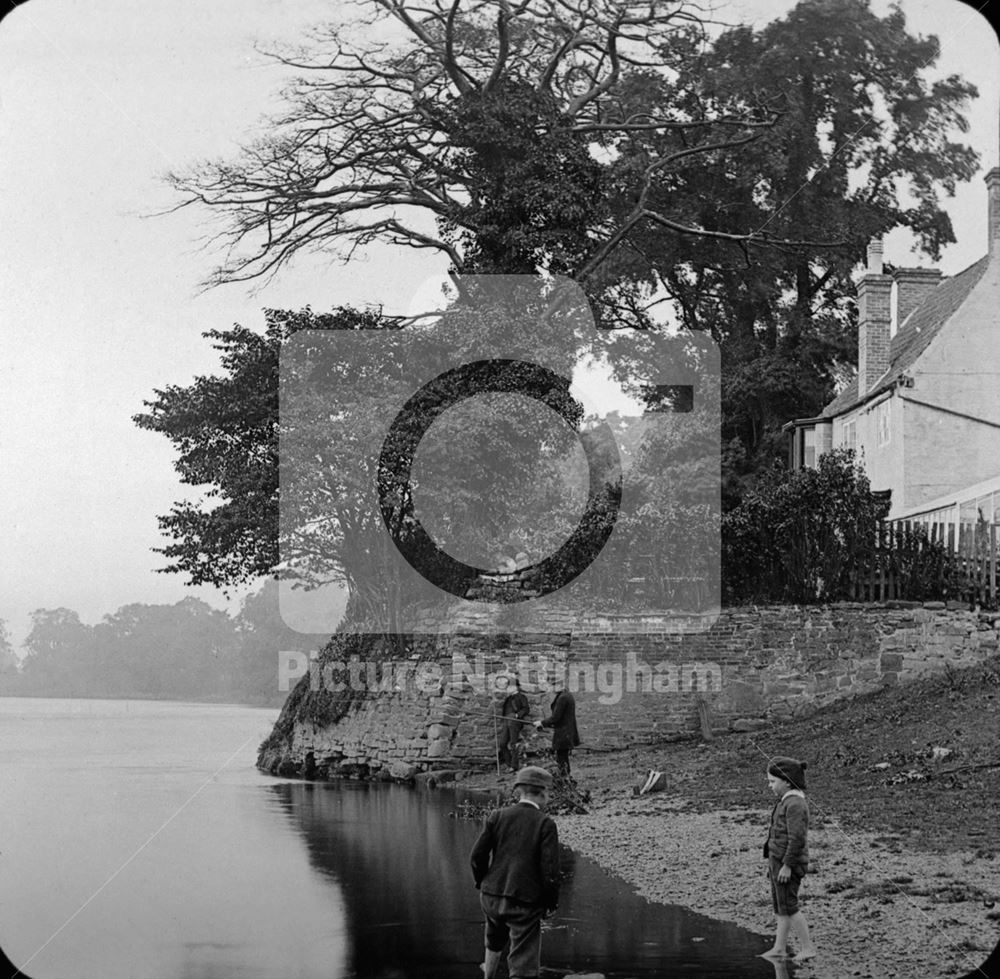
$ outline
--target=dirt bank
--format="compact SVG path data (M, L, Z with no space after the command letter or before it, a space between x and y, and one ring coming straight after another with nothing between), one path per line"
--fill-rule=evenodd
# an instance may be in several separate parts
M791 970L793 976L833 979L852 977L927 979L965 974L981 964L1000 936L1000 658L983 666L853 700L806 719L750 734L724 736L709 744L688 743L603 754L578 751L574 757L574 776L592 794L588 814L558 817L561 838L654 901L675 904L770 935L774 922L761 851L771 800L763 775L768 756L789 753L808 760L812 869L803 887L803 906L822 955ZM666 791L638 797L632 793L650 767L668 773ZM494 778L473 778L467 784L497 787ZM580 717L584 738L588 718Z

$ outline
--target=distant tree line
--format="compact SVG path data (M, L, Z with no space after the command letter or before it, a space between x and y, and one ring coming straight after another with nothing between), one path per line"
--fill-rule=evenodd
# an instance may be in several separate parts
M32 627L23 645L26 654L18 667L4 627L0 624L0 680L0 695L163 699L243 703L257 705L279 705L287 694L278 690L278 652L283 651L310 651L326 638L297 633L284 624L278 611L277 582L271 580L245 599L236 617L191 596L171 605L132 604L123 606L91 627L81 622L78 613L67 608L39 609L31 614Z

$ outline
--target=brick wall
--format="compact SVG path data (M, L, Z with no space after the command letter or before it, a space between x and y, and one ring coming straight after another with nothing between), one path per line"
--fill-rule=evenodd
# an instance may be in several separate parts
M914 310L924 303L941 282L943 273L937 269L913 268L899 268L894 271L893 278L897 289L896 306L897 331Z
M891 296L892 278L887 275L869 272L860 281L858 288L859 331L858 348L858 371L859 395L863 396L885 372L889 365L891 314Z
M496 677L512 669L519 673L535 718L546 715L552 694L539 680L561 670L575 696L584 747L617 748L689 736L699 731L698 700L704 698L713 730L754 730L776 720L807 714L835 700L946 669L976 664L997 651L997 616L933 603L901 603L873 606L848 603L821 607L740 608L724 610L711 630L672 635L666 621L649 616L607 616L565 613L551 622L550 631L508 635L471 633L421 637L408 646L405 666L395 665L394 682L388 684L384 666L379 680L388 687L363 700L340 722L327 728L299 719L294 725L290 750L281 759L287 773L298 770L323 777L345 772L387 771L404 778L418 770L486 766L494 763L494 713L501 700ZM548 744L548 733L534 736L539 747Z

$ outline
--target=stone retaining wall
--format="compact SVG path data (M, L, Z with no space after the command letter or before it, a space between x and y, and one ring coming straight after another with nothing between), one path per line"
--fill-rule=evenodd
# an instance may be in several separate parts
M496 676L515 669L531 702L533 719L547 715L552 693L541 680L555 669L563 672L574 695L584 748L607 749L690 736L700 730L699 701L703 699L712 730L753 730L774 721L807 714L837 699L984 660L998 650L997 613L974 613L955 603L896 603L881 605L842 604L819 607L736 608L724 610L708 631L675 635L654 616L607 616L565 613L547 618L547 631L511 634L475 632L421 637L410 643L385 688L363 700L339 723L327 727L296 720L283 768L321 777L384 770L404 778L419 770L492 766L495 753L495 711L503 697ZM548 744L548 733L533 736L538 747ZM313 683L323 683L321 670L314 669ZM385 681L386 670L368 682Z

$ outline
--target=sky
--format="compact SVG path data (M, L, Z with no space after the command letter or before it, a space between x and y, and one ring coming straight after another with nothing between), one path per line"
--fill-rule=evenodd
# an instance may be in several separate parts
M258 132L261 115L275 111L283 71L258 53L254 43L297 39L344 4L318 0L70 0L31 0L0 21L0 615L18 644L24 639L33 609L68 606L90 625L128 602L173 603L190 594L235 612L242 588L227 598L215 588L187 588L181 575L157 574L164 561L151 549L164 545L155 518L194 490L181 486L172 467L173 451L165 437L137 429L130 419L158 389L216 371L217 356L200 334L237 323L260 328L263 307L294 308L382 302L389 312L406 311L425 280L442 274L444 262L426 253L375 247L346 267L318 257L302 259L263 288L237 284L201 291L199 284L220 256L203 242L212 227L203 212L160 213L176 201L162 179L165 172L204 158L229 157ZM959 240L938 263L946 275L956 274L987 250L984 173L999 162L1000 63L996 38L984 17L957 0L903 0L910 32L938 35L942 43L939 73L959 72L980 89L966 138L982 155L982 172L947 205ZM791 8L785 0L736 0L719 8L725 19L763 25ZM899 265L927 264L909 253L906 233L893 233L886 242L886 260ZM875 12L885 14L889 4L875 0Z

